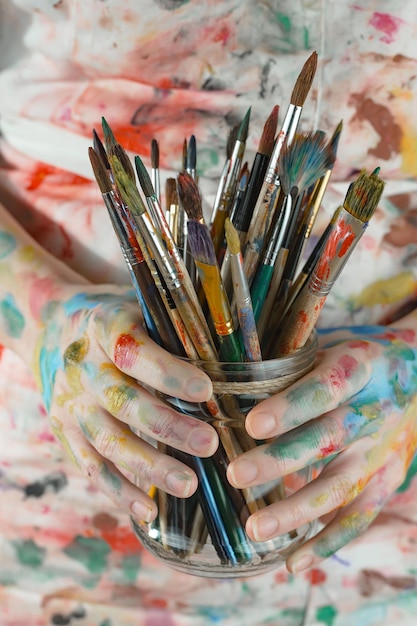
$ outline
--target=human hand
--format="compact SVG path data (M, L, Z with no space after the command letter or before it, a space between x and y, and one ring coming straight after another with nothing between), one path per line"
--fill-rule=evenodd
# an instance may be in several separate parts
M194 418L179 414L152 393L146 387L189 401L202 402L210 398L212 389L210 380L202 371L168 353L153 342L144 330L138 305L126 291L113 286L66 286L59 298L48 303L44 312L45 328L39 339L36 350L35 361L46 406L50 415L53 431L71 458L84 474L119 507L141 519L149 521L157 515L156 503L145 493L151 484L177 497L188 497L197 489L197 478L192 470L171 456L165 455L132 430L169 446L197 456L210 456L218 446L217 434L211 426Z
M241 488L260 484L292 473L321 461L327 461L318 477L285 500L273 504L249 517L246 527L248 535L256 541L264 541L290 531L316 519L328 517L319 533L295 551L287 560L287 568L294 573L313 567L365 532L391 495L402 483L417 446L417 334L412 330L375 326L339 330L321 334L321 348L314 370L284 391L260 403L247 415L246 430L256 439L275 438L233 460L228 469L228 478L232 485Z

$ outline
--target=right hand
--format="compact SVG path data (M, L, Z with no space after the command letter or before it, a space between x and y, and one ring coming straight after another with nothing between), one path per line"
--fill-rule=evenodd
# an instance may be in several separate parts
M212 388L209 378L198 368L171 355L152 341L146 333L138 304L127 291L115 286L66 286L64 297L47 305L46 326L38 341L35 359L46 406L50 416L53 431L71 458L87 478L119 507L139 519L150 521L157 515L156 503L146 494L151 484L177 497L189 497L197 489L197 478L192 470L171 456L163 454L142 438L140 434L195 456L207 457L214 453L218 444L217 434L211 426L194 418L176 412L144 386L188 401L203 402L211 398Z

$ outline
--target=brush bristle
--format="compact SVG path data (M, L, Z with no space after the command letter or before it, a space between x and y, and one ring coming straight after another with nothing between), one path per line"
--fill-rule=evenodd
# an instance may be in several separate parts
M178 194L177 190L176 179L172 177L168 177L165 182L165 191L166 205L168 210L172 204L178 204Z
M192 256L198 262L213 266L217 264L217 258L208 227L206 225L194 220L189 220L187 224L188 234L188 240Z
M315 183L317 179L321 178L330 167L334 160L334 157L326 141L323 132L297 133L290 145L284 145L277 166L280 183L284 193L288 195L293 187L297 187L300 193Z
M236 229L228 217L227 217L225 221L225 233L226 237L227 245L231 254L238 255L241 251L240 241L238 233Z
M138 177L139 183L142 189L145 196L148 197L155 195L155 191L150 177L148 172L145 166L139 156L135 156L134 163L135 161L135 166Z
M279 107L278 105L275 105L272 110L264 125L261 137L258 148L259 153L267 156L271 156L274 147L275 141L275 137L277 130Z
M343 130L343 121L341 120L337 126L329 142L330 147L336 158L337 151L340 138L342 130Z
M158 143L156 139L152 139L151 146L151 164L152 168L157 169L159 168L159 147Z
M104 117L102 117L102 127L104 138L106 149L109 154L110 151L112 146L114 146L117 142L110 126Z
M102 163L104 167L108 170L110 170L110 165L105 148L96 131L93 128L93 146L95 151Z
M179 197L181 204L189 219L190 220L199 221L203 220L203 215L201 195L196 182L188 172L181 172L178 176L177 180Z
M228 135L227 145L226 146L226 155L227 159L230 159L233 151L234 146L236 142L239 128L239 125L235 125L230 131Z
M246 142L248 135L249 130L249 126L251 111L251 110L250 106L244 117L238 128L237 136L237 140L241 142Z
M354 183L350 185L343 205L345 209L355 217L364 223L368 222L374 213L377 207L385 185L384 181L378 177L379 169L379 168L369 175L365 170L361 171Z
M112 191L111 182L106 169L102 162L100 158L94 149L90 147L88 151L89 158L92 166L93 172L100 190L102 194L108 193Z
M118 158L115 155L111 160L112 169L117 186L124 203L126 204L134 215L142 215L146 209L135 183L134 183Z
M110 161L115 157L119 160L124 169L126 173L134 183L135 179L135 174L133 166L130 159L128 155L122 146L118 142L110 147L109 153L109 157Z
M191 135L188 148L186 161L187 165L187 169L192 170L196 170L197 154L196 139L194 135Z
M188 151L187 140L188 139L184 138L182 152L182 170L186 170L187 168L187 163L188 157L187 155Z
M302 107L304 104L309 92L316 72L318 56L317 52L313 52L305 63L297 79L291 96L291 104Z

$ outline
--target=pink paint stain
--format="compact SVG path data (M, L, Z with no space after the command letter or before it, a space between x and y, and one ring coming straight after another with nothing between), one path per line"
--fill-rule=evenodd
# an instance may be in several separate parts
M399 29L402 24L404 24L404 21L392 15L386 13L374 12L369 22L369 24L379 31L385 34L381 37L381 41L382 41L388 44L392 43L395 39Z

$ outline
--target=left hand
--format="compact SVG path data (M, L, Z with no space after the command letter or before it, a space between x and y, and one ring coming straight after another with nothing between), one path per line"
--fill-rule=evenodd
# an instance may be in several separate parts
M247 416L246 429L252 437L269 441L235 459L228 468L228 477L231 484L239 488L257 485L290 474L319 461L327 461L318 477L294 494L250 516L246 526L247 533L254 541L264 541L288 532L313 520L327 516L327 522L319 533L296 550L287 560L287 568L294 573L313 567L365 532L389 498L402 483L417 447L417 333L411 330L374 326L332 331L321 335L321 347L314 370L288 388L257 405Z

